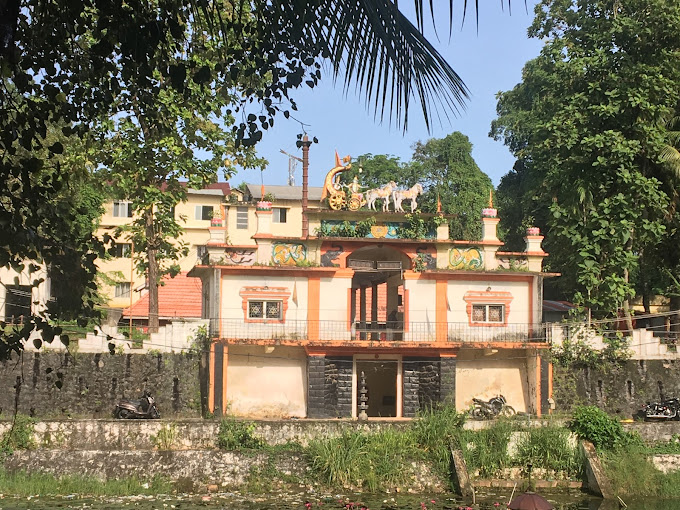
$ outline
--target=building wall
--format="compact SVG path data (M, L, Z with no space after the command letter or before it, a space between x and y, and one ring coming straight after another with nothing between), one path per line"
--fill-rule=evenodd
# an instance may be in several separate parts
M500 394L504 395L508 405L512 406L517 412L527 412L531 399L527 369L527 361L524 350L504 350L468 349L462 349L459 353L456 366L456 407L460 410L466 410L472 403L473 398L489 399Z
M271 418L306 417L307 371L307 357L303 348L276 347L271 353L266 353L263 346L233 346L229 346L227 373L227 401L230 411L237 415L255 418Z
M405 340L434 340L436 331L435 327L436 321L436 281L432 280L418 279L416 280L406 280L404 283L405 292L408 292L408 299L405 303L404 321L408 323L409 331L404 333Z
M208 229L210 225L210 220L196 219L195 207L202 205L213 207L214 214L221 210L224 197L221 192L214 190L205 190L200 192L190 191L187 196L187 202L177 204L175 211L175 216L180 224L184 227L184 234L177 240L186 244L189 249L189 254L178 261L182 271L188 271L197 263L197 247L206 245L210 237ZM131 264L131 257L118 257L112 256L106 259L98 259L96 263L99 270L115 281L123 283L131 282L132 296L115 298L115 285L109 285L102 281L100 291L108 300L108 306L116 308L124 308L140 299L142 293L133 289L142 289L146 278L136 271L136 265ZM131 223L135 218L113 217L113 201L104 204L104 213L101 218L97 234L101 238L106 234L113 236L116 228ZM121 243L130 243L130 236L126 233L122 233L117 240ZM184 215L185 220L180 219Z
M447 314L448 323L456 323L467 324L469 320L466 308L467 304L464 298L466 292L470 291L485 292L490 286L492 295L497 292L509 292L512 296L512 300L509 305L510 310L507 319L508 324L526 324L530 322L530 283L523 282L494 281L492 275L483 274L478 281L451 280L448 285L447 294L450 310ZM490 304L494 304L491 297Z

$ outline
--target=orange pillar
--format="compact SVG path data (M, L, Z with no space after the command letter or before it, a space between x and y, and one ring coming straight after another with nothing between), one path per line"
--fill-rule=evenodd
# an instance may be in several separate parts
M308 311L307 315L308 327L308 340L319 340L320 292L320 277L309 277L308 282Z
M542 398L541 391L541 357L539 352L537 350L536 357L536 413L537 417L541 418L541 396Z
M213 341L210 346L209 361L209 371L208 394L208 408L211 413L214 413L215 409L214 399L215 391L215 342Z
M228 360L229 348L227 344L223 345L222 370L222 379L221 383L222 401L222 415L226 414L228 409L227 402L227 376Z
M436 341L441 342L447 341L448 333L447 308L447 280L436 280L436 311L435 315L436 327Z

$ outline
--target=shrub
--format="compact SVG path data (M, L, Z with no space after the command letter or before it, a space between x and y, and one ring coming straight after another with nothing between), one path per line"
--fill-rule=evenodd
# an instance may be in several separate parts
M0 440L0 452L6 454L10 454L15 450L35 449L36 445L34 437L35 420L28 416L21 414L16 414L12 426L9 430L5 432Z
M217 442L219 448L227 450L258 449L262 449L265 445L263 440L253 435L256 426L253 422L238 420L232 417L226 417L221 420L219 427Z
M611 417L600 409L594 406L577 406L573 412L572 419L569 425L570 429L580 438L592 442L596 449L601 450L609 450L626 445L630 446L642 444L639 435L626 432L620 422L615 418Z

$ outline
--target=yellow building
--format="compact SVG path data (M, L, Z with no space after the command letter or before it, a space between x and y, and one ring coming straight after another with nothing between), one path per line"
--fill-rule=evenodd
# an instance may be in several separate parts
M226 205L232 193L228 183L215 183L202 190L187 189L187 202L176 205L174 213L176 218L185 218L179 221L185 230L178 242L186 243L189 249L189 254L178 262L183 273L187 273L204 254L212 218L224 217ZM108 299L108 307L123 309L129 307L135 303L144 295L146 286L145 276L138 273L132 258L134 248L127 233L123 232L117 239L109 258L96 261L99 271L105 275L100 284L100 292ZM105 211L102 216L97 234L100 238L107 234L113 236L116 229L133 221L130 202L123 200L115 200L104 204Z
M502 393L515 410L539 415L548 409L551 392L551 368L542 354L550 346L541 320L542 270L543 253L539 229L528 229L524 253L499 252L496 211L492 206L480 212L484 235L479 240L450 240L444 216L424 215L433 228L423 240L402 238L408 217L390 209L417 199L419 189L399 190L392 185L363 193L338 183L337 174L350 167L337 161L322 189L309 189L307 210L303 211L301 188L266 186L270 201L257 186L249 186L247 196L255 201L227 206L225 225L211 225L206 257L188 275L200 277L203 283L203 319L209 319L212 347L209 403L212 410L257 417L411 417L430 404L446 400L465 410L475 397L489 398ZM365 209L376 197L391 204L384 212Z

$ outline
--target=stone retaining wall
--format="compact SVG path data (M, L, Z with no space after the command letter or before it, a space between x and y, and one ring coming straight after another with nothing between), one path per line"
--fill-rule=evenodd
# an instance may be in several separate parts
M21 358L0 363L0 387L5 389L0 394L0 412L6 415L13 413L16 404L20 413L37 417L54 416L99 417L110 417L117 401L123 398L136 398L146 389L150 390L156 399L162 416L200 416L202 401L199 371L201 362L199 356L186 353L125 354L60 352L46 351L42 352L24 352Z

